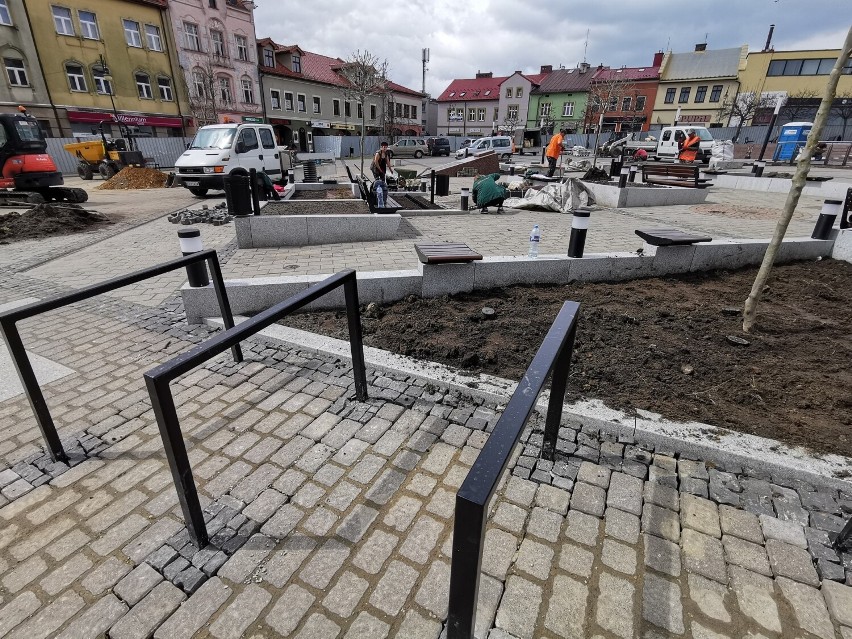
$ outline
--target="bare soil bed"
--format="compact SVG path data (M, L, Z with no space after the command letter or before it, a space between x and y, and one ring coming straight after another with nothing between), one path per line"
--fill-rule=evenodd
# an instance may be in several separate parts
M350 188L344 188L332 188L320 190L295 190L289 200L311 200L334 199L354 199Z
M294 201L286 200L269 202L261 210L261 215L333 215L356 214L369 214L369 209L365 201L344 201L326 200L321 202L300 200Z
M15 211L0 215L0 245L16 240L37 239L51 236L71 234L100 227L112 223L106 216L97 212L88 210L76 204L60 203L46 203L37 205L20 213Z
M654 411L669 419L700 422L775 439L820 453L852 454L852 264L831 260L776 266L762 300L755 330L749 335L742 334L740 310L757 272L755 268L615 283L576 283L565 286L537 287L518 286L436 299L417 298L367 309L361 314L366 344L406 355L514 380L520 379L565 299L582 303L569 383L569 399L596 398L617 409ZM293 315L284 324L348 340L344 311ZM748 346L731 344L727 336L745 337ZM484 306L496 310L489 320L481 311Z

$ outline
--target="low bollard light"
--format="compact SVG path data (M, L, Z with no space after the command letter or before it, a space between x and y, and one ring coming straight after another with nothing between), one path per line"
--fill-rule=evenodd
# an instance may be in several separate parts
M637 166L632 164L629 168L629 176L628 180L630 183L634 183L635 181L636 176L637 172Z
M630 171L628 167L622 167L619 173L619 177L618 188L622 189L626 187L627 182Z
M622 159L620 158L615 158L611 161L610 168L610 178L614 179L618 174L619 176L623 163Z
M470 188L461 188L460 209L466 212L469 208L469 202Z
M586 236L590 221L590 216L591 210L585 207L580 207L573 212L570 239L569 238L568 257L577 258L581 258L583 255Z
M849 214L852 209L852 188L848 188L844 202L839 225L840 229L846 229L852 227L852 219L849 219Z
M289 184L294 184L295 182L295 170L293 169L288 169L287 174L287 179Z
M756 161L755 164L755 169L754 173L756 177L762 177L763 172L766 165L766 161Z
M421 177L420 180L420 191L425 193L427 190L428 179L425 177Z
M828 239L834 223L838 215L842 212L843 204L843 200L825 199L820 214L811 237L813 239L824 240Z
M203 250L203 246L199 230L195 228L178 229L178 234L181 251L184 256L199 252ZM204 262L198 262L198 263L187 265L186 269L189 285L192 287L205 287L209 285L209 277L206 266Z

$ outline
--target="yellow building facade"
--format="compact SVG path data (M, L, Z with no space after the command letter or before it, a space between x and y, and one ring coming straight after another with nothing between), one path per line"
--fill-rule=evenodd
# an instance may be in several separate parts
M184 128L182 94L172 33L166 14L167 0L25 0L35 42L40 57L49 94L66 129L77 135L92 133L102 121L119 121L134 127L137 134L160 137L182 135ZM118 128L105 123L105 130L118 136Z

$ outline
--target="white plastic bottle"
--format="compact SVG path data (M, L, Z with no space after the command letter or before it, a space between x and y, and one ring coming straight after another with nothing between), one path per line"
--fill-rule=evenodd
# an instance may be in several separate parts
M539 225L535 224L533 228L530 235L529 244L529 248L528 257L533 258L537 258L539 253L540 233Z

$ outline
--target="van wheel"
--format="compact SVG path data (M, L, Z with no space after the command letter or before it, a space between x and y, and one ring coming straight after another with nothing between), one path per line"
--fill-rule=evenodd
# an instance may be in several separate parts
M414 152L414 157L415 159L419 159L422 158L423 154L422 151L418 150Z
M204 197L208 194L208 189L206 188L190 188L189 191L194 195L198 197Z
M501 160L507 161L511 159L511 154L502 154L500 157Z

